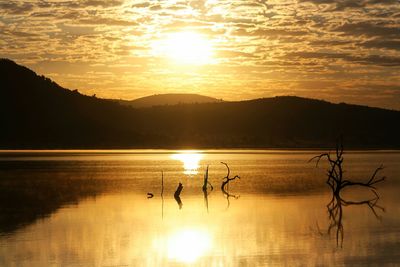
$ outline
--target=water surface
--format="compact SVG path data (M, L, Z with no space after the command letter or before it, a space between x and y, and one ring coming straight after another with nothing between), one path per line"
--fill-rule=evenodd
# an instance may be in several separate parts
M325 176L327 165L322 163L318 168L308 160L320 151L251 151L247 150L175 151L133 150L129 151L4 151L0 153L0 266L283 266L392 266L400 264L400 195L400 153L391 151L351 152L345 154L346 177L356 180L367 180L379 164L384 164L386 181L378 186L379 201L367 202L375 197L369 190L357 188L347 190L342 194L343 199L355 202L366 201L360 205L341 205L334 210L342 217L329 218L327 206L332 198ZM232 176L239 175L240 179L232 181L229 186L230 198L223 194L220 187L227 170L221 161L228 163ZM214 187L205 194L201 189L207 164L209 168L209 180ZM173 195L179 181L183 184L180 207ZM163 196L161 197L161 172L163 172ZM147 193L155 194L153 198L147 199ZM338 232L338 226L344 227Z

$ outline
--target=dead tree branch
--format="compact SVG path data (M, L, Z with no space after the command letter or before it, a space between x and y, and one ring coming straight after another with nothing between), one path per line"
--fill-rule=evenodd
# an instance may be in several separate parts
M383 170L383 164L375 170L367 182L355 182L350 180L344 179L343 161L344 161L343 155L344 153L342 139L339 139L336 145L335 155L331 156L331 153L323 153L310 159L309 162L315 160L316 160L316 167L322 158L326 158L330 167L327 171L327 178L326 182L332 190L332 200L327 204L328 216L330 223L327 231L329 235L332 230L336 230L336 241L338 246L343 247L344 229L342 222L343 216L343 206L360 205L367 205L372 211L376 218L381 219L377 212L377 208L384 212L384 208L378 205L379 196L375 190L375 185L385 180L385 176L378 177L379 172ZM360 186L369 188L374 193L375 197L360 201L352 201L344 200L340 195L341 190L349 186Z
M327 171L327 179L326 183L330 186L334 194L339 194L344 187L357 185L360 186L371 188L372 190L376 189L374 185L385 180L385 176L377 177L377 174L383 169L383 165L382 165L376 169L370 179L366 182L355 182L348 180L344 180L343 160L344 162L343 153L343 144L341 138L336 145L335 154L332 158L330 152L321 154L310 159L309 162L315 160L316 160L316 167L322 158L326 158L330 167Z
M202 189L204 193L204 191L206 192L208 188L207 188L209 184L211 191L213 190L213 186L212 185L208 180L209 167L207 164L206 172L204 176L204 181Z
M227 174L224 178L221 187L221 189L223 193L227 200L227 209L228 209L230 205L230 201L229 199L233 197L234 199L238 199L239 197L238 195L230 194L228 189L229 185L229 182L236 179L236 178L239 179L241 178L237 175L231 178L230 175L230 169L227 163L221 162L223 164L227 167Z
M229 177L230 175L230 169L227 163L221 162L223 164L227 167L227 173L226 178L225 176L221 186L221 190L226 192L225 187L226 186L228 185L230 181L235 180L236 178L240 179L241 178L237 175L235 175L235 176L231 178Z

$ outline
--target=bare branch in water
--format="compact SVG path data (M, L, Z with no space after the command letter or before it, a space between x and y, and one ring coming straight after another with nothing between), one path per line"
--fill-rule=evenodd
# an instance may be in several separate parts
M174 197L177 203L178 203L179 209L182 209L183 204L180 197L180 194L183 188L182 182L181 184L180 182L174 194Z
M357 205L360 206L364 205L368 206L376 218L380 220L382 216L378 215L378 210L385 211L384 208L378 205L379 196L373 189L372 191L375 195L373 198L360 201L352 201L346 200L342 198L338 195L332 194L332 200L328 203L327 207L328 213L328 217L330 221L327 232L329 235L333 230L335 231L336 241L338 247L343 247L344 231L344 227L342 222L344 214L344 210L343 207L349 206L353 206Z
M348 180L344 180L343 161L344 161L343 154L344 153L342 140L340 139L336 146L335 153L335 157L331 157L330 153L324 153L314 157L309 160L309 161L317 160L316 167L322 158L326 158L330 166L330 169L328 169L327 174L328 177L326 182L331 188L334 194L340 194L340 192L344 187L357 185L358 186L368 187L372 190L376 189L374 185L385 180L384 176L378 178L377 175L383 169L383 165L382 165L376 169L370 179L366 182L355 182Z
M232 178L228 177L230 176L230 169L227 163L221 162L223 164L227 167L227 173L226 178L225 176L221 186L221 190L226 192L228 190L225 190L225 186L229 184L229 182L236 179L236 178L240 179L241 178L237 175L236 175Z
M227 209L228 209L230 205L230 201L229 199L233 197L233 198L237 199L240 197L237 195L230 194L228 189L227 189L229 186L229 182L236 179L236 178L239 179L241 178L237 175L231 178L229 177L230 175L230 169L227 163L223 162L220 163L224 164L227 168L227 175L225 176L221 186L221 189L223 193L227 200Z
M316 160L316 167L322 158L326 158L330 167L327 171L327 175L328 177L326 182L332 190L332 198L327 206L330 223L327 231L329 235L332 230L336 229L336 241L338 246L343 247L344 229L342 222L343 214L343 206L360 205L367 205L372 211L376 218L381 219L377 212L377 208L384 212L384 208L378 205L379 196L375 190L375 185L385 180L384 176L378 178L378 173L383 170L383 164L375 170L369 180L365 182L356 182L344 179L343 161L344 161L343 155L344 151L341 137L336 144L335 155L332 157L330 153L323 153L310 159L309 162L315 160ZM376 197L360 201L348 201L341 198L340 193L342 189L349 186L360 186L370 188Z
M203 187L202 187L204 198L204 202L208 213L209 210L208 199L209 192L208 194L208 184L210 187L211 191L213 190L213 186L212 185L208 180L209 167L207 164L206 172L204 176L204 180Z
M207 186L209 185L212 192L213 188L212 184L208 181L209 166L207 164L206 172L204 176L204 181L202 189L203 191L207 191Z

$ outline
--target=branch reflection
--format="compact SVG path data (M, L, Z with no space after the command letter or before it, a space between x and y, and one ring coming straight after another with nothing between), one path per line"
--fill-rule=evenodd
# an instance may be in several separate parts
M352 206L361 206L365 205L368 206L376 218L380 220L382 217L378 214L379 210L383 212L385 211L384 208L378 205L378 202L380 198L376 191L372 190L374 197L367 199L359 201L351 201L344 199L338 194L332 194L332 200L327 204L328 216L330 223L327 232L330 236L333 231L335 234L337 247L343 247L344 233L344 227L342 222L344 214L344 211L343 207Z

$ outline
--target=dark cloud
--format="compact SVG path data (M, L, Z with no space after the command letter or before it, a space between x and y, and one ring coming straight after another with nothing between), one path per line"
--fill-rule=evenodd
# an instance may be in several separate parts
M224 50L219 50L217 51L216 52L217 56L224 58L257 58L256 54L243 52L238 51Z
M123 20L108 18L90 18L88 19L83 19L79 20L79 23L89 25L99 25L118 26L134 26L138 24L134 21Z
M361 46L368 48L380 48L385 49L396 50L400 51L400 40L385 40L375 39L373 40L372 40L361 43Z
M118 6L122 5L124 1L122 0L88 0L84 1L79 1L81 5L89 6L93 6L108 7Z
M327 47L340 46L353 44L353 42L344 40L336 40L330 39L328 40L314 40L310 42L310 45L315 46Z
M40 36L36 33L27 32L17 31L16 31L2 30L2 33L5 35L13 36L18 37L35 37Z
M149 9L152 11L157 11L162 10L162 6L159 4L155 4L157 5L152 5Z
M344 53L336 53L314 52L293 52L295 53L290 53L285 56L285 58L296 58L297 60L308 59L325 59L340 60L344 60L350 62L362 64L369 64L390 67L396 66L400 66L400 57L395 57L376 55L358 56L350 54Z
M367 1L353 0L299 0L299 2L309 2L314 4L315 5L327 5L331 6L324 11L344 11L345 9L352 8L361 8L365 7L365 2Z
M260 28L253 31L249 31L245 29L238 29L232 32L233 35L246 36L259 36L270 37L289 36L304 36L308 34L308 32L304 30L281 29L275 28L264 28Z
M86 35L93 34L95 31L94 27L92 26L72 25L66 24L62 23L61 23L57 25L59 29L66 33L76 35Z
M400 57L383 56L379 55L369 55L371 56L361 57L349 56L349 60L363 64L369 64L385 66L392 67L396 67L400 66Z
M0 10L8 14L19 15L21 15L29 13L33 10L34 6L34 5L30 3L9 1L8 2L0 3Z
M54 2L52 3L52 7L64 7L75 8L94 7L99 7L106 8L119 6L123 4L125 2L122 0L82 0L78 1L72 1Z
M340 32L346 35L363 35L372 37L379 36L387 37L390 36L399 38L400 34L400 28L398 25L382 24L378 24L365 21L364 22L354 23L346 23L334 29L335 31Z
M307 2L312 3L315 5L323 5L321 4L329 5L332 7L327 9L324 11L344 11L347 9L360 9L369 7L373 7L375 5L394 5L399 4L399 0L299 0L299 2Z
M58 15L53 12L34 12L29 16L40 18L53 18L58 17L56 16Z
M139 3L132 5L133 8L145 8L150 6L150 3L148 2L143 2Z

